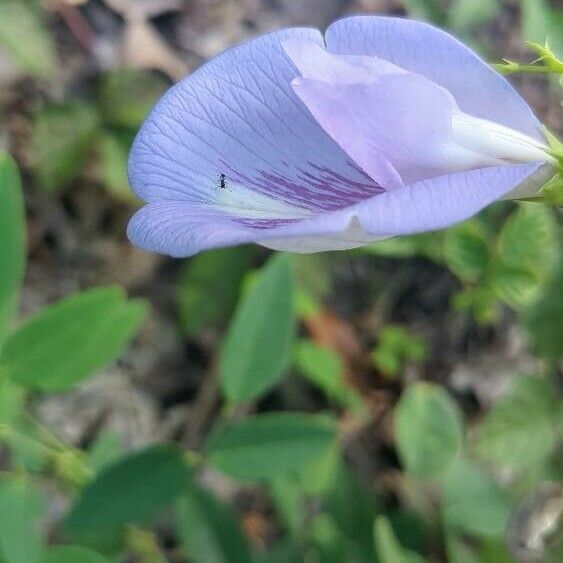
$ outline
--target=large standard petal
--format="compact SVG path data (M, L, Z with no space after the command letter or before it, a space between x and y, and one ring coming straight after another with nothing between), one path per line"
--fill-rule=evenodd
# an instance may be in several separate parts
M358 247L371 241L395 235L415 233L442 228L467 219L494 201L501 198L530 177L540 167L541 163L496 167L453 174L405 186L337 211L327 212L305 219L265 219L253 217L229 216L212 206L172 201L150 203L137 212L129 224L128 235L134 244L144 249L177 257L186 257L208 249L251 242L257 242L268 247L297 252L314 252Z
M496 122L526 134L538 140L543 140L540 124L527 104L506 80L489 66L469 48L444 31L422 22L398 18L375 16L356 16L337 21L329 27L326 33L327 48L330 52L347 55L374 55L391 62L407 70L421 74L446 88L453 95L462 111L468 114Z
M132 149L129 168L131 184L139 197L150 202L164 199L200 203L213 203L224 184L234 190L241 186L267 196L272 194L285 205L307 210L322 210L340 208L384 190L356 165L322 129L291 90L290 82L299 74L283 51L280 42L297 37L323 46L323 38L316 29L288 29L250 41L221 54L170 90L157 105L141 129Z

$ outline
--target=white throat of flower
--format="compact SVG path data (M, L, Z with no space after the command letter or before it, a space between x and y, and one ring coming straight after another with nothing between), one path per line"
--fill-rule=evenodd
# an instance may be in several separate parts
M452 139L455 144L462 148L482 157L484 164L491 164L494 160L499 164L535 162L533 161L554 162L553 158L547 153L548 147L539 141L512 129L494 122L471 116L461 112L455 112L452 117Z

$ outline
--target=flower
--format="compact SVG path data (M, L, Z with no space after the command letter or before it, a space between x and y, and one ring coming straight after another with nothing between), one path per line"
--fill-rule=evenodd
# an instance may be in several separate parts
M181 258L211 248L254 242L271 248L299 252L354 248L387 237L438 229L466 219L499 198L534 194L550 172L544 136L536 116L508 82L467 47L442 30L417 21L389 17L357 16L334 22L323 37L317 29L288 29L265 35L224 52L172 88L155 107L137 135L130 157L129 177L135 193L148 203L133 216L127 231L132 242L143 248Z

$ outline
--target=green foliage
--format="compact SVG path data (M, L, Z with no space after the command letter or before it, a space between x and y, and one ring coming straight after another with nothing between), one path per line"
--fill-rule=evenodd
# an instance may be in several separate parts
M168 87L167 81L153 73L129 69L123 69L107 73L101 77L99 89L99 102L101 113L106 123L113 127L129 129L135 129L139 127L158 98L165 92Z
M128 155L133 139L133 135L127 131L107 131L100 134L97 143L97 147L101 179L104 185L111 193L117 199L126 203L137 203L138 201L131 189L127 175L127 163Z
M441 387L427 383L417 383L407 388L395 410L395 436L398 452L406 471L415 477L439 477L449 466L460 452L463 432L461 416L455 403Z
M81 102L71 102L63 104L47 106L35 117L32 134L31 145L32 157L39 183L45 190L53 191L65 188L80 175L86 162L87 155L98 126L98 118L94 109L90 106Z
M44 517L45 509L43 498L39 491L26 478L1 476L0 481L0 554L7 563L41 563L42 539L40 528L40 520Z
M401 547L396 538L389 522L385 517L381 516L376 519L374 530L378 556L381 563L424 563L425 559L413 552L411 552Z
M536 353L550 362L554 363L563 356L563 347L561 343L563 332L563 293L561 289L563 285L563 260L560 259L560 264L556 274L552 277L544 293L525 314L525 323L531 344Z
M49 548L40 563L109 563L109 560L97 553L86 548L73 546L57 546Z
M462 30L473 27L482 23L490 20L496 16L500 10L501 6L500 0L454 0L452 7L450 9L450 26L457 30Z
M39 11L34 4L23 0L0 0L0 47L4 47L25 70L38 77L50 77L55 73L57 63L54 42L48 30L43 24Z
M215 250L198 255L184 264L178 288L178 301L181 326L188 336L195 336L207 328L219 328L232 313L236 306L243 277L250 265L252 250L247 246Z
M447 264L451 271L461 279L471 282L476 281L483 277L489 265L490 253L486 236L480 223L473 221L469 221L447 230L445 234L444 243L444 257Z
M191 484L176 504L176 516L178 533L186 552L195 563L248 563L252 562L248 543L239 526L238 522L229 507L220 502L211 494L195 484Z
M329 449L336 438L335 422L327 416L286 413L270 413L256 416L237 424L222 425L208 439L205 449L208 462L225 473L238 479L249 480L270 479L287 473L303 471Z
M509 514L509 505L507 500L496 483L489 474L474 463L464 459L458 459L450 466L443 479L442 486L443 495L442 504L443 515L447 525L459 529L464 532L478 536L487 536L500 537L504 532Z
M24 210L20 179L17 168L11 157L4 153L0 153L0 291L0 342L3 337L15 308L18 292L23 276L25 264L25 231Z
M67 389L93 372L118 357L125 345L131 340L146 312L146 306L143 302L126 300L123 291L117 286L90 290L74 295L44 309L29 319L14 333L7 340L0 354L0 371L14 381L39 390L51 392Z
M362 408L361 398L344 380L344 367L341 357L331 349L317 345L313 341L306 339L301 339L294 345L294 361L295 365L304 378L317 387L329 398L333 401L356 412L361 412Z
M186 484L188 476L188 468L184 463L181 451L175 448L163 445L159 445L124 457L101 472L91 483L86 486L67 517L65 527L73 536L84 537L93 532L99 534L110 532L132 523L146 523L152 519L158 511L168 505L179 496Z
M420 362L424 361L427 355L427 351L426 344L423 339L410 335L406 329L397 325L387 325L380 331L377 345L372 354L372 359L375 366L386 376L391 377L398 375L406 363L411 362Z
M560 411L552 388L546 381L537 377L528 376L516 378L509 393L499 400L480 425L475 443L475 452L484 459L502 466L506 466L522 471L536 467L547 459L557 443L558 435L557 425Z
M561 57L563 54L563 14L560 9L555 9L551 4L550 0L521 0L522 22L522 31L524 39L531 42L543 44L548 40L555 53Z
M260 277L244 296L236 311L223 345L219 365L222 390L227 398L233 402L243 402L255 399L277 383L290 358L291 346L295 331L294 294L290 261L286 255L278 255L271 259L261 273Z

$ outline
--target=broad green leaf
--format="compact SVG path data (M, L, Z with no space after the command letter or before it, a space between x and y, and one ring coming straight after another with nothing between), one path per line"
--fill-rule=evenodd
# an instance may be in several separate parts
M554 393L549 384L540 378L529 376L516 379L510 392L500 399L483 421L477 431L475 446L476 452L484 459L500 465L522 470L536 466L545 460L557 443L556 420L557 413Z
M40 526L41 521L45 513L45 508L42 495L28 481L18 477L0 477L0 554L7 563L41 563L42 546L43 542Z
M127 175L127 165L128 155L133 139L133 135L126 132L105 132L97 138L98 163L100 171L99 173L104 186L115 198L126 203L133 204L137 203L138 201L130 186Z
M459 453L462 444L463 430L461 415L457 406L444 389L430 383L416 383L407 388L396 407L394 417L396 442L400 459L407 472L416 477L439 477L448 467Z
M119 287L105 287L78 293L44 309L25 322L22 327L10 336L0 354L0 370L14 381L32 388L50 392L65 390L103 366L117 358L136 332L146 312L146 306L143 302L134 300L127 301Z
M464 282L474 282L480 279L484 274L487 268L489 261L489 250L486 239L478 228L477 224L473 222L468 222L459 226L447 230L445 234L444 247L444 257L448 268Z
M10 425L14 423L24 411L24 391L20 386L16 385L6 378L0 377L0 425L5 424Z
M5 333L16 304L17 296L24 272L25 264L25 219L20 177L15 163L7 153L0 152L0 289L0 342Z
M334 421L327 416L286 413L270 413L256 416L239 423L224 425L217 429L209 438L205 448L208 462L225 473L239 479L248 480L271 479L284 474L301 471L328 451L336 438L336 429Z
M341 462L333 482L332 489L326 496L325 501L328 511L333 517L343 534L352 540L364 554L367 561L375 560L375 548L373 538L373 523L380 507L377 499L372 491L366 484L361 482L357 475L345 463Z
M342 360L338 354L332 350L319 345L308 339L303 339L294 344L294 362L297 368L306 379L321 390L332 400L355 411L360 411L362 407L362 402L360 397L351 387L347 386L344 380L344 368Z
M48 106L41 110L35 118L32 134L31 147L32 158L39 182L44 189L50 191L58 190L67 186L80 175L85 165L87 156L98 126L98 118L94 110L89 106L79 102L71 102L63 104Z
M462 30L475 26L490 20L496 16L501 8L501 4L499 0L453 0L450 10L449 25L455 29Z
M123 128L137 129L148 114L152 107L169 86L168 82L156 74L151 72L131 69L123 69L110 72L102 76L99 88L99 95L101 111L104 118L112 126Z
M542 205L533 203L521 203L504 224L500 233L497 248L498 257L506 267L518 270L525 270L530 272L540 279L551 272L557 253L556 224L552 210Z
M502 536L509 517L509 505L501 490L492 478L475 463L464 459L459 459L450 466L441 483L443 493L442 504L443 515L447 525L460 529L469 534L480 536Z
M123 448L120 437L117 433L107 431L98 436L96 440L88 451L88 465L95 473L99 472L114 463L118 461L123 452Z
M267 263L255 284L246 292L238 306L224 343L219 360L219 370L222 389L227 398L233 402L245 402L256 398L276 384L289 361L292 341L295 333L295 315L293 299L293 285L289 256L281 254L275 256Z
M529 270L513 267L509 267L501 263L499 263L494 266L491 278L492 286L497 296L509 305L516 309L520 309L530 305L538 298L543 286L543 281L533 272Z
M18 63L30 73L40 77L48 77L55 73L57 65L54 42L47 28L40 17L38 11L33 4L22 0L0 0L0 46L5 47Z
M248 543L234 515L229 507L220 502L208 492L194 484L190 484L186 491L178 501L176 505L176 513L177 531L189 559L195 563L250 563L251 559Z
M562 336L563 332L563 290L563 257L557 272L549 282L542 296L525 314L525 322L533 349L537 354L550 361L554 362L563 356Z
M374 530L376 547L380 563L422 563L425 561L423 557L415 553L405 549L398 543L392 528L387 518L383 516L379 516L376 520Z
M184 463L181 451L168 446L161 445L152 447L125 457L105 469L88 485L84 488L66 520L66 528L71 534L79 536L113 531L127 524L137 523L144 524L151 520L159 510L170 504L182 492L188 475L188 470Z
M105 557L93 551L82 547L70 546L55 546L47 549L41 563L111 563Z
M182 328L188 336L196 336L202 329L220 326L232 313L236 305L243 276L249 267L252 254L252 248L245 246L215 250L200 254L190 260L185 262L180 279L178 289L178 300L180 319Z

